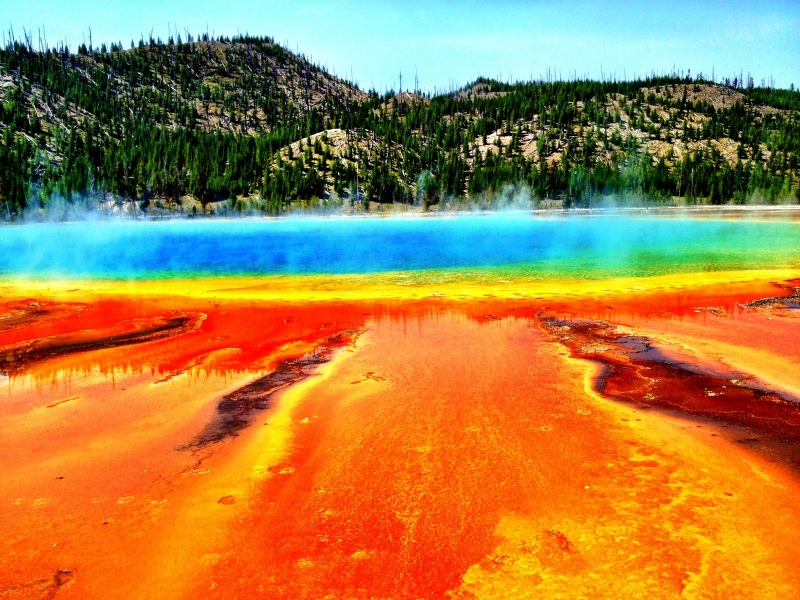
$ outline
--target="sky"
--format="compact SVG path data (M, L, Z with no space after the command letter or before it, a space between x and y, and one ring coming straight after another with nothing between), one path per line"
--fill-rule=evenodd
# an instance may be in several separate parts
M42 28L50 45L65 39L74 49L91 35L94 44L120 42L126 47L142 36L167 38L169 29L232 35L238 32L271 36L293 50L298 50L340 76L351 77L364 89L398 89L401 72L404 89L414 89L415 74L421 90L431 92L465 85L481 75L511 81L543 77L549 71L563 78L574 76L631 78L635 75L680 71L719 77L751 72L758 86L762 78L780 87L800 86L800 0L752 1L735 0L564 1L550 0L390 0L194 0L190 2L174 0L98 1L94 0L0 0L0 25L19 34L23 27L34 32L34 41Z

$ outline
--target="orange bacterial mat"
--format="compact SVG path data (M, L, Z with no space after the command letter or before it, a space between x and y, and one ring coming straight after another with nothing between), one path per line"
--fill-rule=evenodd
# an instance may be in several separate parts
M465 287L348 293L334 287L280 298L280 286L258 281L112 285L4 286L0 298L0 598L78 599L203 598L413 599L538 598L791 598L800 595L800 415L794 410L800 397L800 313L792 299L798 282L787 274L732 273L598 282L542 282L519 287Z

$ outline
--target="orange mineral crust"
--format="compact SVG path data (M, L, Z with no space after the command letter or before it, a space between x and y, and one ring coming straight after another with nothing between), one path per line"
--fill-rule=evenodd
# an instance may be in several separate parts
M175 285L156 294L154 286L130 284L119 294L108 288L82 291L5 288L0 304L0 454L1 598L637 598L789 598L800 594L800 518L798 470L785 460L794 446L738 444L739 432L780 410L791 410L798 377L773 366L799 364L793 302L753 302L794 294L790 279L718 275L707 281L700 277L591 284L591 294L576 284L517 288L504 299L491 288L471 297L462 289L443 297L389 299L365 292L360 299L315 301L260 299L255 291L240 300L228 281L204 288ZM689 379L679 403L640 405L647 390L624 379L603 387L603 351L617 360L667 360L664 373ZM725 407L726 396L709 396L697 377L734 380L765 393L746 398L750 421L697 413L697 407ZM566 327L588 322L608 340L585 335L578 347ZM625 359L627 339L646 340L657 352ZM782 408L757 403L775 393Z

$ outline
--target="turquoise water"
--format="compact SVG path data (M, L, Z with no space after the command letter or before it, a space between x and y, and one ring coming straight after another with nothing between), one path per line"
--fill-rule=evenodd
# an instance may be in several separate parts
M88 278L135 279L161 277L292 274L337 274L435 270L467 272L487 268L493 271L532 276L567 275L593 278L611 275L639 275L749 268L800 268L800 224L787 221L738 221L679 218L569 217L546 218L517 215L496 215L443 218L234 220L230 221L98 222L12 226L0 228L0 276L7 278Z

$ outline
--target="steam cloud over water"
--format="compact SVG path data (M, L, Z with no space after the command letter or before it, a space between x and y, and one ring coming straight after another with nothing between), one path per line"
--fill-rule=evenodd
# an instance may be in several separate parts
M116 222L29 225L3 228L0 232L0 277L97 278L130 279L205 275L370 273L386 271L510 267L528 275L549 274L576 276L645 275L679 271L701 271L744 268L800 266L800 224L788 222L730 221L681 218L643 218L597 217L542 218L502 215L423 219L292 219L272 221L176 221L156 223Z

